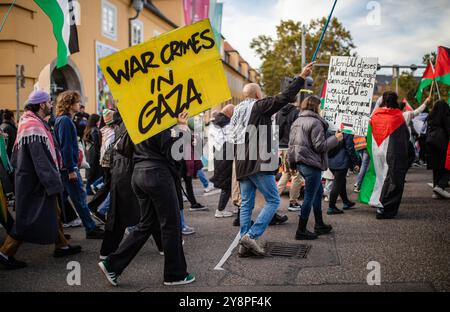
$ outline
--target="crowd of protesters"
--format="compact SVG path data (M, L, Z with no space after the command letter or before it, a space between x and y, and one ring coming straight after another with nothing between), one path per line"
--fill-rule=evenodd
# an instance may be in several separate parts
M298 97L313 69L313 63L306 66L276 97L264 97L259 84L247 84L243 90L245 100L236 106L230 104L214 114L206 136L203 129L198 133L185 112L179 115L178 124L134 146L119 112L111 108L90 116L85 112L80 94L75 91L66 91L58 95L55 104L45 91L35 91L30 94L19 122L9 110L2 111L0 131L1 174L0 195L13 204L1 216L0 220L8 235L0 248L0 266L9 269L26 268L26 263L15 258L22 243L55 244L54 257L71 256L81 252L83 247L69 244L71 236L63 232L65 227L84 225L87 239L102 239L98 266L111 284L117 287L119 278L147 241L152 236L158 251L164 258L164 285L182 285L195 281L195 276L188 272L183 247L183 236L196 233L185 221L183 202L188 200L191 211L205 211L209 208L198 202L193 189L193 179L200 178L207 194L217 188L220 193L214 217L229 218L238 215L232 224L240 227L239 257L265 257L264 247L258 241L269 225L286 223L289 216L277 214L283 193L289 186L289 203L286 210L298 213L298 225L294 237L298 240L311 240L330 233L334 228L323 220L322 204L325 198L328 215L342 214L356 205L347 192L347 177L350 172L358 174L354 188L355 193L361 192L371 159L376 161L382 156L370 150L367 138L331 130L322 116L320 99L316 96ZM403 125L394 156L384 160L391 187L382 194L389 200L378 206L377 219L388 219L397 215L403 192L406 173L410 166L426 165L433 173L433 199L449 199L449 172L446 162L450 131L450 107L444 100L431 104L429 97L417 110L408 110L405 104L399 103L397 94L387 91L373 108L372 127L379 127L380 114L390 114L391 119L383 119L384 126L395 128L400 118ZM214 172L209 182L203 171L202 146L207 138L215 159L209 158ZM256 218L252 219L257 190L262 194L266 203ZM172 152L178 140L188 140L178 151L184 156L176 161ZM314 231L308 231L308 225L311 209L314 215ZM399 163L401 170L391 173L388 169ZM337 207L338 196L343 206ZM231 198L234 209L228 208ZM278 133L272 132L276 124ZM84 179L80 170L85 169Z

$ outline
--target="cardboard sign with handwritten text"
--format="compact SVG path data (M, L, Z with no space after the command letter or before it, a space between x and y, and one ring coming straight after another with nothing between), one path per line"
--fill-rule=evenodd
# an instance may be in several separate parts
M347 133L366 136L370 119L371 112L372 98L375 84L378 60L377 58L344 57L340 56L332 56L330 63L324 107L324 117L330 126L330 130L336 130L340 129Z
M100 60L100 65L113 95L117 102L117 106L133 142L138 144L147 139L176 124L178 114L184 111L188 111L190 116L194 116L230 99L231 97L219 52L217 48L210 22L206 19L202 21L167 33L139 45L131 47Z

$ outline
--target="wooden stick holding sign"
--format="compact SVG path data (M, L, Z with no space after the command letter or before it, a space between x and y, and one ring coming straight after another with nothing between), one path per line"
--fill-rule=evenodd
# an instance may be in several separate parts
M333 13L337 2L337 0L335 0L331 11L327 21L325 25L320 38L317 46L312 59L312 62L314 62L317 56L317 54L324 38L324 36L326 32Z

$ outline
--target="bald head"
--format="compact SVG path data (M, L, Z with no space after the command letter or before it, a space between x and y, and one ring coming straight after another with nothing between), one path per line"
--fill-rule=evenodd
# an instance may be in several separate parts
M233 104L229 104L227 105L223 108L221 112L226 116L229 118L231 118L233 115L235 106Z
M261 89L259 85L255 83L251 83L244 86L243 93L245 98L260 99L262 99L262 93Z

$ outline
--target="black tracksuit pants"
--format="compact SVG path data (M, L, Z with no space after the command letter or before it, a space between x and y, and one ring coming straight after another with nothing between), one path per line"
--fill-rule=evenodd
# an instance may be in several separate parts
M182 243L182 239L179 202L174 179L168 167L162 167L160 163L156 164L149 162L136 163L133 174L132 181L133 189L138 199L141 210L141 219L135 230L126 238L117 251L109 257L109 263L111 270L120 275L134 258L147 241L152 234L161 231L163 249L165 254L164 277L164 281L171 282L182 280L187 276L187 268Z

